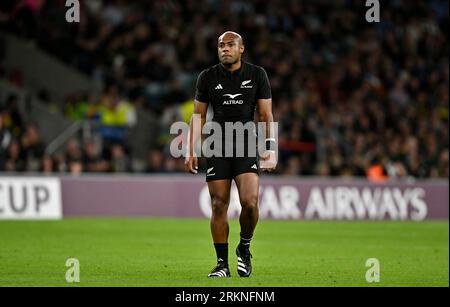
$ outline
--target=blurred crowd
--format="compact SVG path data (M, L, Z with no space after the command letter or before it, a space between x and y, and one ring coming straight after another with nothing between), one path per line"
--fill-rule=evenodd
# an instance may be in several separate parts
M65 0L3 0L0 6L0 28L34 41L43 49L90 76L103 92L99 97L85 93L76 93L56 107L69 118L98 120L106 129L100 132L108 145L99 147L93 140L72 140L67 144L66 154L58 157L45 155L37 126L32 123L23 123L14 107L14 97L4 101L0 121L0 170L24 170L39 166L42 171L72 171L76 172L133 171L129 161L133 154L123 141L128 127L135 125L137 112L142 108L160 118L161 136L149 151L146 171L151 172L183 172L183 163L170 157L167 150L170 139L168 128L175 119L187 121L192 111L192 101L196 77L201 70L217 63L217 37L227 29L242 33L246 46L245 59L266 69L272 87L274 116L279 125L280 162L276 174L288 175L339 176L366 176L373 180L385 180L389 178L433 178L449 176L448 110L449 92L448 0L394 0L381 3L381 23L367 23L365 1L356 0L314 1L281 0L221 1L217 0L153 1L97 0L81 1L81 23L66 23ZM31 166L26 161L41 161Z

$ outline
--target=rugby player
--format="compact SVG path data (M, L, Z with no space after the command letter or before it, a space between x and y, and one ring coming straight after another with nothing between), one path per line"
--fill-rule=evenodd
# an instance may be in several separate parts
M204 125L209 104L214 114L212 121L217 122L223 127L226 122L233 123L239 122L243 124L254 122L256 109L258 112L258 121L266 123L266 143L257 145L265 147L261 156L249 154L249 148L245 148L245 154L239 158L233 149L234 156L230 157L220 156L214 156L206 159L207 171L206 175L212 206L212 215L210 223L211 231L217 258L217 264L208 276L213 277L231 277L228 261L228 245L229 227L227 214L230 198L231 185L234 180L238 190L240 203L242 208L239 219L240 225L240 242L236 249L237 261L237 271L240 277L249 277L252 272L250 245L259 216L258 206L259 184L259 170L271 172L276 168L277 160L275 152L275 141L273 127L272 102L271 90L267 74L263 68L241 60L245 47L242 37L238 33L227 31L218 38L218 55L220 63L204 70L198 76L196 88L194 114L200 116L202 129ZM187 171L195 175L198 171L198 160L194 148L199 139L193 132L193 122L191 118L188 146L188 154L185 162ZM245 141L252 135L246 135ZM224 141L225 146L230 145Z

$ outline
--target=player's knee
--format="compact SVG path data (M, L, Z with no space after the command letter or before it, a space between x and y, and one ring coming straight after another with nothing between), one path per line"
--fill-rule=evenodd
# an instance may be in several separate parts
M254 195L249 195L242 198L241 199L241 205L243 210L254 211L256 211L258 208L258 196Z
M221 197L213 197L212 200L212 207L213 215L218 216L226 216L228 208L229 203L228 199Z

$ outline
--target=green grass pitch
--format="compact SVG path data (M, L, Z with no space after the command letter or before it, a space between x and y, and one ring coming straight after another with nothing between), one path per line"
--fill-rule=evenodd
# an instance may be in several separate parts
M215 264L215 255L207 219L101 219L88 218L57 221L0 221L0 286L257 286L449 286L449 221L419 222L355 222L277 221L261 220L258 224L252 246L254 271L250 278L239 278L236 269L236 257L234 251L239 239L239 225L237 220L230 221L230 266L232 278L208 279L206 276ZM66 269L65 263L68 258L77 258L80 263L80 283L68 284L65 279ZM380 263L380 282L368 284L365 280L367 258L377 258Z

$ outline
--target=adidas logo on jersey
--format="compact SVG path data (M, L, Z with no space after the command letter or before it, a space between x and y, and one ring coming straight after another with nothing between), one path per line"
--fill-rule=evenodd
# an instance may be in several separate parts
M258 168L256 164L255 164L250 168L255 169L257 170Z
M218 84L215 88L215 90L219 90L223 89L223 88L221 84Z

